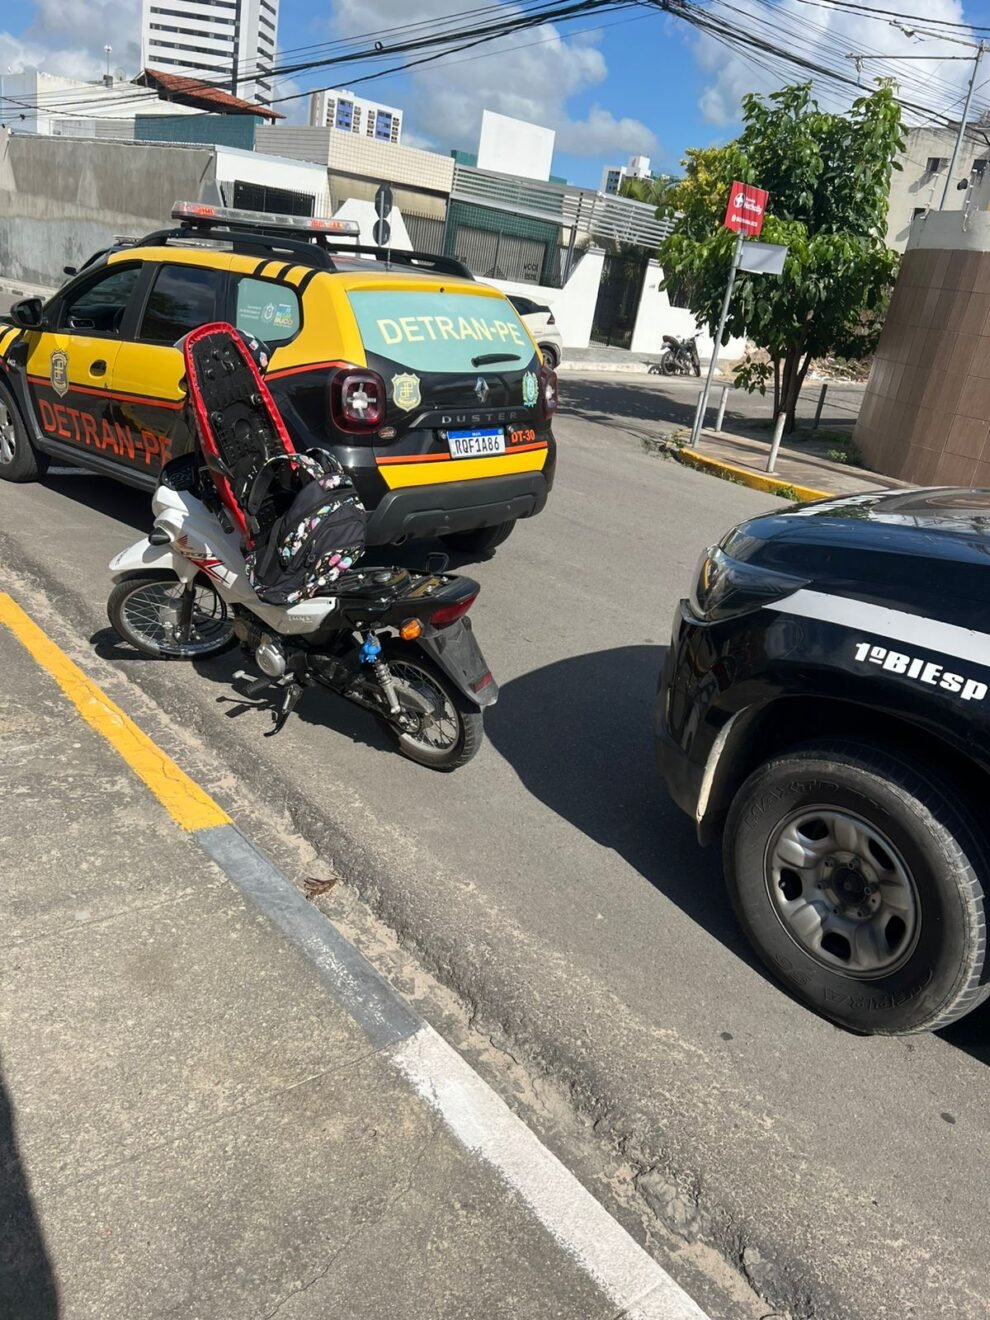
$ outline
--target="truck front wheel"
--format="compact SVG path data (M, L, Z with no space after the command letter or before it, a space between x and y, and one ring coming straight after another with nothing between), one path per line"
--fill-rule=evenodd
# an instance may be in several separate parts
M729 893L742 928L764 962L793 993L842 1026L858 1032L894 1035L936 1030L965 1015L989 994L985 900L987 868L978 832L950 785L937 775L865 744L824 740L780 754L759 767L742 786L730 809L724 840L724 864Z

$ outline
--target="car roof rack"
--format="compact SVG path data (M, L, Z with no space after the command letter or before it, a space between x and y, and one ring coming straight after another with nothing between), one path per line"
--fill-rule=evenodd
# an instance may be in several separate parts
M349 240L359 238L360 228L355 221L323 217L292 216L219 206L213 204L179 201L173 205L172 218L180 222L179 228L158 230L133 243L150 245L199 240L229 243L236 252L250 255L283 252L303 263L329 270L337 270L332 255L373 258L387 266L400 266L474 281L474 276L466 265L454 257L403 249L361 245Z
M333 271L337 268L330 254L317 237L310 241L285 236L277 231L269 233L221 227L217 225L201 226L184 224L181 228L158 230L142 237L135 246L165 246L171 243L188 243L192 241L228 243L236 253L246 255L273 256L284 253L300 264L309 264L321 269Z
M359 256L371 256L387 265L398 265L454 276L471 281L475 278L469 268L457 258L412 250L363 245L355 245L326 241L325 245L328 250L342 256L353 254Z

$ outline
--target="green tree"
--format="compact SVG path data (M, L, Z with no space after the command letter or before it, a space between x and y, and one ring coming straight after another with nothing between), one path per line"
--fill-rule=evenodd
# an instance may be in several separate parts
M691 311L715 333L736 236L721 225L731 183L734 178L766 189L770 194L761 240L789 246L782 276L739 274L729 311L725 337L746 335L769 355L770 363L748 360L737 373L737 385L763 392L772 373L774 384L774 416L785 411L787 430L793 430L798 395L812 357L829 353L858 358L875 348L898 259L885 245L889 185L897 151L902 147L900 109L888 84L855 102L847 116L822 111L811 94L811 84L799 84L766 96L751 94L744 98L744 131L727 147L688 151L684 178L668 199L680 216L677 232L664 241L659 253L666 277L691 290Z
M672 175L660 174L644 178L627 177L622 182L619 195L653 206L658 218L670 211L670 195L678 182Z

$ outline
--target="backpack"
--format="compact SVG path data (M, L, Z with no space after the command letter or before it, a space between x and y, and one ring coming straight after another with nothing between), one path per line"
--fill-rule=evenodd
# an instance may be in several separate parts
M283 508L246 557L247 576L260 600L272 605L289 606L324 593L357 561L365 545L366 513L348 477L330 454L313 452L269 459L253 482L246 503L249 516L274 502ZM277 482L283 489L273 500L272 487Z

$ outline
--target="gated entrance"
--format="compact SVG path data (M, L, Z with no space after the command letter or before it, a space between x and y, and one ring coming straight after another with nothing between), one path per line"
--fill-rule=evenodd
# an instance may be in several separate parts
M620 253L610 253L605 257L591 333L592 341L628 349L630 345L650 255L639 247Z

